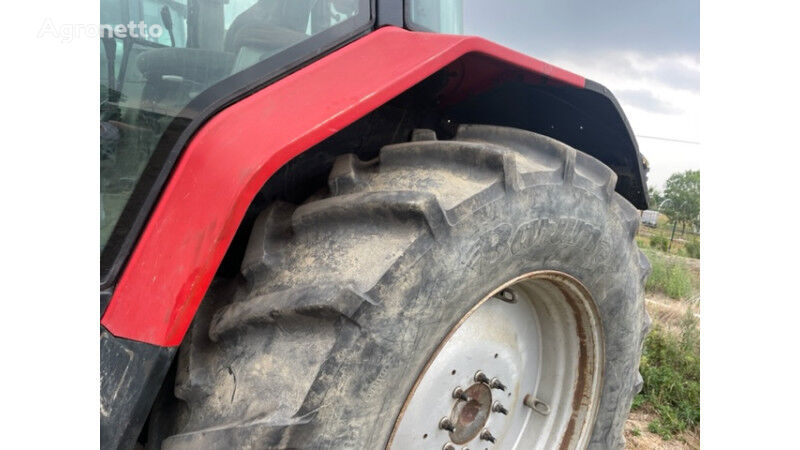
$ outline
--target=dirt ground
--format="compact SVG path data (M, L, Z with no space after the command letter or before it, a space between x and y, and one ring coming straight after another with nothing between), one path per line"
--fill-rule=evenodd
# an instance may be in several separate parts
M680 449L700 449L700 435L699 430L689 432L685 432L669 441L665 441L658 435L647 431L648 423L656 417L654 412L645 410L632 411L625 425L626 449L665 449L669 450ZM679 333L681 322L688 309L700 320L699 302L692 302L684 300L675 300L660 294L648 294L646 298L646 307L654 323L658 323L668 331Z

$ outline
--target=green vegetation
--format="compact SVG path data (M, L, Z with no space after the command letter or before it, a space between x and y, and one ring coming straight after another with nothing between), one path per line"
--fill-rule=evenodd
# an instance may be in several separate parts
M646 282L646 290L649 292L661 292L670 297L676 299L687 299L691 297L695 291L692 274L686 266L680 262L652 251L646 253L652 267L652 271Z
M669 241L672 236L673 225L665 214L659 216L657 227L651 227L643 225L639 228L636 241L639 247L645 249L656 249L665 253L674 254L699 259L699 248L700 236L690 228L681 233L682 227L678 226L675 233L674 239L670 247ZM686 248L695 246L694 248Z
M656 324L646 339L640 369L644 382L643 391L634 398L633 408L652 408L660 416L648 424L648 430L659 435L666 440L683 431L698 426L700 421L700 341L697 320L689 311L682 322L679 336L669 333Z
M668 251L669 241L666 237L656 235L650 238L649 247L666 252Z
M700 259L699 214L699 170L673 174L669 179L663 193L653 188L649 189L652 209L661 211L655 227L641 226L635 240L651 263L652 271L646 282L646 290L649 294L658 292L678 301L659 300L662 306L647 305L652 315L655 307L653 328L645 340L640 367L644 382L642 392L634 398L633 408L643 410L654 419L648 423L647 431L657 434L664 440L682 439L681 432L698 429L700 420L700 383L699 324L688 301L699 294L699 263L688 258ZM630 432L634 436L639 436L643 431L637 427ZM682 320L679 311L684 308L686 313Z
M658 200L657 207L662 212L668 216L671 222L681 225L681 234L683 234L687 225L700 227L700 172L696 170L689 170L684 172L672 174L666 182L663 197L656 188L649 191L654 199Z
M693 240L686 243L684 247L687 256L691 258L700 259L700 248L699 241Z
M636 240L640 247L649 247L694 258L699 259L699 235L692 232L700 229L700 172L696 170L690 170L684 172L672 174L666 182L663 193L653 186L648 187L650 202L650 208L661 212L655 228L645 226L641 227L639 232L648 239L649 246L644 246L645 242Z
M651 209L657 210L658 204L659 206L664 199L663 194L656 188L652 186L648 186L648 195L651 205Z

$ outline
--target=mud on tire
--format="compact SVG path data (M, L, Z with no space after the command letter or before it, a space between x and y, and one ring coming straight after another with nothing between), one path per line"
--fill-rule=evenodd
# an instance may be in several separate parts
M634 207L615 192L616 174L597 160L548 137L517 129L462 124L453 140L438 141L431 130L416 130L410 142L385 146L374 161L361 161L353 155L339 156L329 177L329 191L298 206L277 202L261 214L255 224L237 282L213 283L180 350L175 392L181 403L175 433L164 442L163 448L384 448L403 403L421 369L447 333L492 288L519 275L542 269L558 270L574 276L586 286L597 303L605 338L605 364L601 401L589 448L621 448L623 425L634 395L641 387L638 367L643 339L650 324L643 303L643 285L650 266L633 241L640 217Z

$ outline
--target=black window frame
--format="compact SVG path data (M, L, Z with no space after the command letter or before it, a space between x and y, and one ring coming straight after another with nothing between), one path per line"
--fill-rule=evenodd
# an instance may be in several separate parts
M367 9L360 8L359 13L341 23L320 32L264 60L213 85L195 98L172 120L160 138L134 189L118 219L101 253L100 264L100 291L110 293L131 253L181 153L192 136L212 117L225 108L341 47L371 32L376 27L376 13L375 0L366 0ZM111 295L105 295L106 301L101 303L101 314L104 310ZM403 5L403 0L394 0L399 4Z

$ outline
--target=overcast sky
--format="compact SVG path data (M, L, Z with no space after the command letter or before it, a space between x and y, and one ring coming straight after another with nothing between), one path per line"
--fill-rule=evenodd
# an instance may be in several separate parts
M609 1L575 0L464 0L464 33L478 35L551 63L603 84L613 92L622 106L636 135L641 152L650 161L649 184L662 188L665 181L674 172L700 168L700 146L693 143L699 141L700 93L699 20L699 1L685 0L625 0ZM690 142L676 142L656 139L652 137Z

